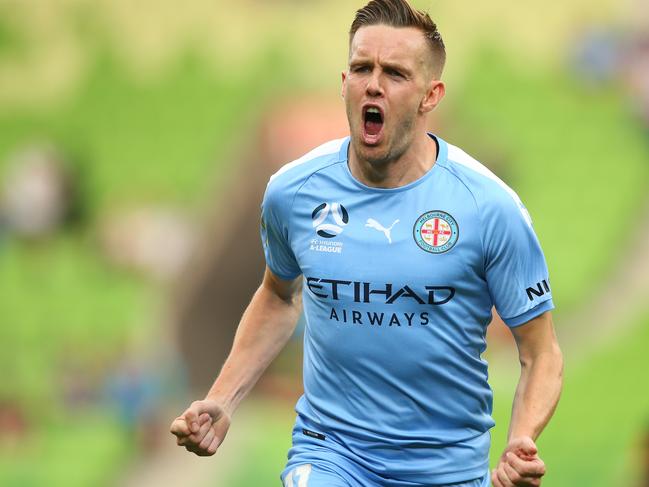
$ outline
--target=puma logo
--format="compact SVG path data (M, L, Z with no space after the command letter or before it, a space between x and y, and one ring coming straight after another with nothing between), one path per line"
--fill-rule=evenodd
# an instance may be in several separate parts
M399 219L395 220L388 228L383 227L378 221L370 217L367 221L365 226L372 228L384 233L390 245L392 243L391 236L391 230L395 224L399 223Z

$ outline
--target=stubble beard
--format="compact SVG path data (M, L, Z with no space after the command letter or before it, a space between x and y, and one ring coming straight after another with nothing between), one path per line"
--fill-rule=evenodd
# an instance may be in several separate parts
M363 142L360 134L356 134L351 130L352 124L352 119L351 108L347 106L347 113L353 144L352 143L357 158L362 165L365 162L377 169L384 168L392 162L397 161L407 150L414 138L413 129L415 122L415 116L410 116L396 125L396 130L387 141L387 146L383 151L379 152L376 147L366 147Z

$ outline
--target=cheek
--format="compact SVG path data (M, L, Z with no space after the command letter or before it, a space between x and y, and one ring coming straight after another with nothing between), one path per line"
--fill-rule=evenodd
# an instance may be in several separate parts
M398 107L399 110L402 115L403 116L408 118L416 115L419 111L423 98L423 97L420 93L409 90L400 98L400 101Z
M410 90L402 90L402 93L395 93L392 99L393 113L397 115L398 118L409 118L416 113L420 104L420 99L415 96Z
M358 80L350 79L348 78L347 82L345 83L344 88L348 95L353 96L357 96L361 93L363 93L362 86L361 88L361 84Z

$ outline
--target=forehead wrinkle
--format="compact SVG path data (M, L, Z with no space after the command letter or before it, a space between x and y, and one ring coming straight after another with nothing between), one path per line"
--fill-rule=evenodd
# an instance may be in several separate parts
M367 56L359 55L350 60L350 65L363 64L377 64L384 68L390 68L411 71L412 67L407 63L400 60L395 60L387 59L379 57L378 61L372 56Z
M413 28L396 28L388 26L381 25L364 27L357 31L350 45L349 62L354 62L379 59L379 64L384 65L403 66L411 70L417 67L428 69L427 54L429 49L426 44L426 40L422 32ZM381 27L399 31L410 31L419 35L395 36L386 39L371 31L372 27Z
M412 70L417 65L421 65L424 63L420 55L412 56L407 53L403 53L399 52L398 48L393 48L393 46L383 46L375 51L367 50L361 45L357 50L350 52L350 63L367 62L377 63L381 66L388 67L399 67Z

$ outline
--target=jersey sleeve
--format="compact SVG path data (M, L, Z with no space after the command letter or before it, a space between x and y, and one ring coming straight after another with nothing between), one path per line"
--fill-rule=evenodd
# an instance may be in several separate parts
M504 322L510 327L521 325L543 313L554 308L549 282L547 264L528 212L518 197L503 190L498 193L486 203L483 219L486 279L493 304Z
M302 274L288 239L288 227L291 199L282 193L277 181L271 181L266 189L261 207L261 214L260 231L266 263L273 273L284 280L291 280Z

